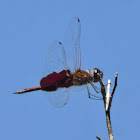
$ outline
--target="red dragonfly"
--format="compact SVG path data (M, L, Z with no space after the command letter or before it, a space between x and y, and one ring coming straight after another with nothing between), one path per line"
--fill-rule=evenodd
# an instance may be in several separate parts
M81 26L79 18L75 17L70 22L66 31L64 41L64 47L61 42L57 41L53 41L50 45L47 54L46 66L45 70L43 74L45 76L41 79L40 84L40 86L20 90L14 93L15 94L20 94L33 91L41 90L45 91L45 93L47 96L51 104L55 107L61 107L67 104L69 98L69 94L68 94L70 86L71 87L80 87L80 88L84 86L87 87L88 93L89 98L93 98L90 96L95 96L90 93L88 84L89 85L90 83L97 93L98 91L96 90L101 90L92 83L100 82L98 80L103 78L103 72L98 69L99 68L95 68L92 70L81 70L81 55L80 42Z

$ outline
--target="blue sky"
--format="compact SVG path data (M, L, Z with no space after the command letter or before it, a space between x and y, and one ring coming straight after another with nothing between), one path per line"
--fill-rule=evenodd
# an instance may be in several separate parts
M118 82L118 86L115 93L111 110L111 118L114 136L118 140L128 139L127 140L137 139L139 135L140 113L139 108L140 104L139 83L140 55L139 57L140 49L140 3L138 0L132 1L128 0L108 1L86 0L88 1L73 0L63 1L65 0L53 1L43 0L39 1L27 0L22 1L12 0L14 1L6 0L0 2L0 61L1 69L0 76L1 78L0 82L1 86L0 93L0 139L7 140L26 140L30 139L37 140L57 140L96 139L95 136L98 135L103 139L108 139L108 135L104 109L102 101L97 101L88 99L87 93L86 89L79 92L70 92L70 98L68 104L64 107L60 109L56 109L51 106L44 95L41 91L33 92L22 95L13 95L12 93L18 90L39 85L45 61L48 46L52 40L58 40L63 42L65 29L72 17L79 17L81 21L81 41L82 63L82 69L91 69L95 67L100 68L104 73L103 80L106 84L108 79L111 79L113 85L115 73L119 72Z

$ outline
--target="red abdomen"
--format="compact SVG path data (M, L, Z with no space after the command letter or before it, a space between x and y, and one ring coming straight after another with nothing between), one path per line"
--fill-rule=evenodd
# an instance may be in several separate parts
M45 77L42 78L40 82L41 89L45 91L54 91L58 89L56 88L63 87L67 87L67 88L71 86L72 85L72 81L73 77L70 72L69 70L64 70L59 73L54 72Z

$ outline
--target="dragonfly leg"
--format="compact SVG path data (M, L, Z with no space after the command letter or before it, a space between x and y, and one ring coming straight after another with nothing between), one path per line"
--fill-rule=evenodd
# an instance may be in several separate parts
M90 99L90 93L88 83L87 84L88 96Z
M96 92L96 93L100 93L101 91L101 89L96 86L90 81L90 83ZM100 91L97 91L98 90Z
M90 99L98 100L102 100L103 98L96 96L91 94L89 89L88 82L87 84L88 96ZM92 96L92 97L91 98L91 96ZM94 97L95 97L95 98L94 99Z

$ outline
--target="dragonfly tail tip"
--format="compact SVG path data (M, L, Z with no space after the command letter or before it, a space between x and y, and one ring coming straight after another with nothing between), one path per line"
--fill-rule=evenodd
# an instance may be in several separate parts
M19 94L17 92L13 92L15 93L11 93L14 94Z

